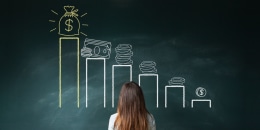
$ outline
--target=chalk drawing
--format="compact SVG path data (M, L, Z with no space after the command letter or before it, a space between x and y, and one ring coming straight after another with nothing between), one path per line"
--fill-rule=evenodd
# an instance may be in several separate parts
M61 75L62 71L61 73L62 64L62 60L61 56L63 55L61 55L62 49L62 40L76 40L77 42L76 46L77 44L77 106L79 109L79 38L77 37L60 37L59 40L59 106L61 109L62 99L61 97L62 85L61 83L62 79Z
M106 106L106 59L104 58L86 58L86 109L88 106L88 60L103 60L104 66L104 80L103 78L104 86L104 109Z
M132 59L130 58L133 56L132 47L130 44L119 44L115 49L116 53L116 57L115 58L116 62L120 65L132 65L133 63Z
M58 19L60 20L54 19L49 19L49 22L53 24L56 24L57 27L51 29L50 32L55 32L53 31L58 30L58 34L62 37L59 38L59 107L61 108L62 101L61 96L61 91L62 87L61 82L62 78L61 76L62 58L61 60L62 42L64 40L77 40L77 82L77 106L79 109L79 37L75 37L80 34L79 33L85 36L87 36L85 33L81 32L80 31L80 26L81 28L80 21L78 18L78 9L75 9L75 6L72 6L68 5L63 7L65 11L65 13ZM53 10L50 11L54 14L56 15L54 16L60 16L58 15L60 14ZM89 26L85 23L81 25L85 26L83 27ZM83 17L88 13L85 13L80 16ZM57 22L58 20L58 24Z
M138 81L138 83L141 87L141 77L143 76L147 77L148 76L155 76L156 78L156 92L157 90L156 95L156 100L157 98L156 105L157 109L159 106L159 87L158 89L159 85L159 78L158 74L139 74Z
M82 49L81 50L81 56L85 58L103 58L108 59L110 58L111 50L111 46L112 46L110 42L98 40L86 38L84 42L84 45Z
M179 85L183 86L184 82L185 84L185 79L181 77L174 77L172 78L168 81L169 85Z
M83 13L80 17L77 16L79 16L78 11L80 10L76 9L75 10L75 6L67 5L68 6L63 6L65 13L61 16L59 20L54 20L52 19L48 21L55 24L59 27L56 27L50 30L50 32L52 32L58 29L58 34L62 36L78 36L80 34L87 36L85 33L80 31L81 27L81 26L86 27L89 25L85 23L81 24L80 21L82 19L78 19L81 18L82 18L87 15L87 13ZM53 10L51 10L52 13L58 16L60 14ZM58 23L55 22L59 21L58 22Z
M192 102L209 102L209 106L211 109L211 100L209 99L192 99L191 102L191 106L193 109L193 105L194 103Z
M167 108L167 88L182 88L183 90L183 108L185 108L185 86L179 85L172 85L170 86L165 86L165 108Z
M207 92L205 88L201 87L198 87L195 92L198 97L205 97Z
M117 66L117 68L120 67L129 67L130 71L130 81L132 81L132 65L112 65L112 108L114 108L114 76L115 78L114 74L114 70Z
M156 64L155 62L151 61L143 61L139 66L140 71L143 73L157 73L157 69L155 68Z

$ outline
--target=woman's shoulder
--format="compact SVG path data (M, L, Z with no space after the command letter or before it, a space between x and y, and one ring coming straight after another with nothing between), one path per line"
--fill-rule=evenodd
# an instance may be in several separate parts
M110 116L117 116L118 114L119 113L115 113Z
M155 120L152 114L150 113L148 113L148 119L151 120Z
M155 130L156 128L155 120L152 114L149 113L148 116L148 120L150 127L151 130Z
M114 130L114 123L118 114L116 113L115 113L111 115L109 121L109 126L108 130Z
M118 113L115 113L110 116L111 117L117 117Z
M115 113L110 116L110 120L115 120L118 114L119 113Z

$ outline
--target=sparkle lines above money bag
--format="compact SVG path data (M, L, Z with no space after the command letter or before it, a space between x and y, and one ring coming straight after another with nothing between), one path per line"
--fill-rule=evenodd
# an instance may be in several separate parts
M61 16L59 20L49 20L49 22L54 23L58 23L57 27L54 28L50 30L50 32L55 31L57 28L58 26L58 34L64 36L78 36L80 34L87 36L86 34L81 31L80 32L81 26L88 26L88 24L80 24L80 18L84 17L87 13L82 14L79 18L79 16L78 11L79 13L79 10L74 8L76 7L74 6L67 5L69 6L64 6L65 13ZM56 15L58 15L60 14L53 10L50 11ZM60 22L55 22L58 21Z

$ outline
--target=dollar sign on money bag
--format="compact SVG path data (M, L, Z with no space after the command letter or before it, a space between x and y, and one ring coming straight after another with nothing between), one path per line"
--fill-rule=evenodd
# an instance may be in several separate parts
M64 29L69 32L73 29L73 26L70 24L74 22L72 21L74 20L68 19L65 21L65 25L67 25L67 28Z
M76 7L72 6L64 6L64 10L66 11L62 17L60 18L59 23L59 35L68 36L72 36L79 35L80 23L79 21L77 11L78 13L78 9L73 9Z

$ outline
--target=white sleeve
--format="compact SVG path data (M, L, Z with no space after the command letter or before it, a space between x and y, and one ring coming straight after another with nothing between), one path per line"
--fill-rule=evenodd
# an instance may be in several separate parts
M111 115L109 121L108 130L114 130L114 126L115 118L113 115Z
M151 119L150 126L150 130L156 130L156 125L155 120L152 114L151 115Z

